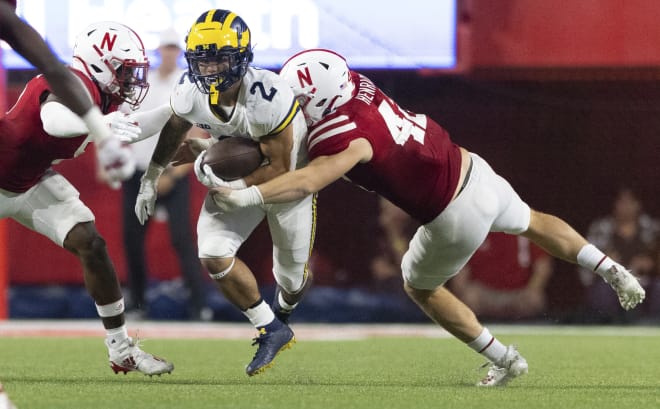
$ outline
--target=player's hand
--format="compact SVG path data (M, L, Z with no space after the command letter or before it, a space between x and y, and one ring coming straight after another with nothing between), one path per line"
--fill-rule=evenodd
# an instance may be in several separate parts
M254 185L247 188L239 189L233 189L226 187L219 187L211 189L211 197L217 206L224 211L230 211L240 208L260 205L264 204L263 196L257 186Z
M171 162L172 166L177 166L189 163L193 163L200 153L204 151L216 141L212 138L190 138L183 141L176 152Z
M119 111L116 111L104 116L104 121L110 128L113 135L119 138L120 142L131 144L146 138L151 135L141 136L142 131L134 117L131 115L123 113Z
M122 145L118 138L114 137L109 137L97 144L97 156L99 164L106 177L107 181L111 188L117 189L121 186L121 182L128 179L134 174L136 166L135 160L129 148Z
M241 189L246 187L245 179L239 179L231 181L227 181L215 175L209 165L203 165L204 155L206 151L202 151L195 161L193 168L195 175L200 182L209 189L217 187L226 187L232 189Z
M154 181L142 177L138 195L136 199L135 212L140 224L144 225L149 216L154 214L156 198L157 198L156 187Z
M157 190L158 180L165 169L163 167L152 162L145 173L142 177L138 195L136 200L135 211L137 217L140 223L144 225L148 218L154 214L155 204L157 197Z

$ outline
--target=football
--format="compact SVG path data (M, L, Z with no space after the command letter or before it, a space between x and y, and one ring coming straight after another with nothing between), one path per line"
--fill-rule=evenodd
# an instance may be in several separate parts
M215 175L227 181L230 181L242 178L250 174L262 164L264 158L258 143L248 138L242 137L227 137L213 144L206 152L201 164L210 166Z

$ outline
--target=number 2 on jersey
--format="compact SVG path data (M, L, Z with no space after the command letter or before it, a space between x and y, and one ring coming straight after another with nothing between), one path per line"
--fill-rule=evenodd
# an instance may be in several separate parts
M426 116L419 114L411 114L401 109L389 98L384 98L380 104L378 110L386 124L393 139L398 145L404 145L411 137L420 144L424 144L424 138L426 130Z
M251 94L256 94L257 89L259 90L262 97L270 102L272 102L273 98L277 92L277 90L273 87L270 88L269 93L266 93L266 91L263 83L259 81L258 81L254 83L250 89Z

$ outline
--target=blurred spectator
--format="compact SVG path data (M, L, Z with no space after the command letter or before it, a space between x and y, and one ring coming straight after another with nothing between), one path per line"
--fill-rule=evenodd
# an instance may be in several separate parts
M638 278L647 292L647 298L651 300L652 280L657 280L656 261L654 251L660 230L659 222L643 212L642 202L634 190L628 186L619 189L613 204L612 213L606 217L596 220L589 226L587 239L596 246L624 265L628 266ZM616 295L611 292L609 285L602 280L596 278L591 272L581 271L581 279L586 288L587 320L600 323L626 323L640 319L650 303L648 301L637 310L625 311L620 308Z
M370 263L371 280L369 284L370 288L376 291L386 292L390 291L404 294L402 290L403 284L401 273L401 261L404 254L408 250L408 245L414 234L418 225L408 214L387 200L381 197L379 200L378 231L376 238L378 250L377 254Z
M454 293L479 316L492 319L529 319L541 316L546 311L546 286L552 273L553 266L551 257L525 237L499 233L490 233L460 274L456 275L449 284Z
M168 221L171 242L179 261L179 266L189 293L189 317L195 320L211 318L206 305L206 295L203 272L198 257L190 219L190 184L188 174L193 165L189 164L166 169L159 181L158 188L157 219ZM123 214L124 246L127 259L130 300L129 307L137 316L148 316L148 306L145 299L148 271L145 250L145 239L148 225L151 220L144 225L140 224L135 214L135 205L141 178L148 166L153 152L158 141L158 134L131 145L136 160L137 170L134 176L123 184ZM150 90L138 111L146 111L160 106L169 101L171 91L183 73L176 63L182 52L180 36L173 30L169 29L161 33L158 51L161 61L158 67L149 73Z

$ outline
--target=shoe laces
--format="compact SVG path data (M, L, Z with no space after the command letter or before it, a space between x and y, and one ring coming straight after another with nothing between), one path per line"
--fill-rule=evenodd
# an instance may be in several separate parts
M137 357L144 353L139 346L146 340L139 338L139 331L137 331L135 337L129 337L122 341L116 348L112 348L120 355L122 355L132 348L134 349L129 353Z
M516 361L517 350L518 350L516 345L510 345L507 349L504 356L501 359L501 365L498 363L490 360L479 366L476 370L480 371L489 366L491 370L495 370L502 369L507 370L511 367L512 363ZM508 355L510 351L513 351L509 357Z
M256 345L260 345L269 338L271 334L264 329L264 330L260 330L258 334L251 340L253 341L252 346Z

